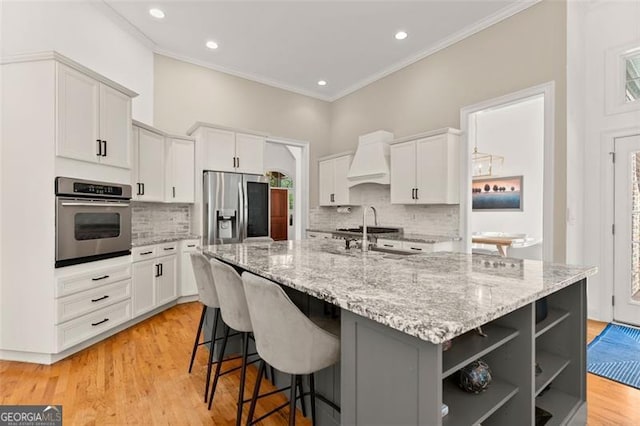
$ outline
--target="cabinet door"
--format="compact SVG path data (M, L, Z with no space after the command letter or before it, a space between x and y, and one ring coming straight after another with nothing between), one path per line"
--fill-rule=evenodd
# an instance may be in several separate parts
M447 168L448 164L447 153L447 135L439 135L432 137L420 140L416 142L416 160L418 165L416 174L417 204L430 204L445 203L446 199L448 184L448 179Z
M203 167L204 170L224 171L235 172L235 133L229 131L214 129L205 129L204 134L203 154L204 152Z
M98 153L99 125L99 93L100 83L85 75L58 63L57 68L57 121L56 144L56 155L69 158L93 162L99 161Z
M114 89L103 84L100 84L100 139L104 141L103 146L103 154L100 158L100 163L125 168L131 168L130 153L131 102L130 97Z
M134 183L134 192L138 193L138 182L140 185L141 192L136 198L141 201L164 201L164 152L165 148L164 141L164 136L151 132L145 129L138 128L137 153L137 171L138 181Z
M195 146L193 141L177 139L172 139L167 142L168 152L167 182L166 189L166 201L185 203L193 203L195 195L195 173L194 156Z
M132 292L133 308L133 316L135 317L155 308L155 286L156 264L155 260L149 260L140 262L133 263L132 270L132 282L133 288Z
M390 200L392 204L415 204L414 191L416 180L416 157L415 159L416 146L415 141L398 144L390 146Z
M193 271L190 254L194 251L184 251L181 253L180 276L180 296L189 296L198 294L197 285L195 280L195 276Z
M347 176L351 164L352 156L342 156L334 159L334 204L341 205L349 204L350 200L349 193L349 182Z
M319 206L328 206L332 205L332 201L334 198L334 185L335 179L334 166L335 162L333 160L319 161Z
M264 174L264 165L263 156L265 137L236 133L236 148L235 146L237 160L236 161L237 171L241 173L257 174L262 175Z
M167 256L157 259L157 263L161 265L160 270L161 275L156 280L156 306L160 306L176 299L177 297L177 255L170 255L172 256Z

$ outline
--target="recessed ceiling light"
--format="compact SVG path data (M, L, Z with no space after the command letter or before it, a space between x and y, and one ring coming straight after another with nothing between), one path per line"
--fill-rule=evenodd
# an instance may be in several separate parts
M153 8L149 10L149 14L153 17L158 19L162 19L165 17L165 13L161 10L157 8Z
M320 86L326 86L327 84L328 83L324 80L320 80L316 83Z
M210 49L216 49L218 48L218 44L214 41L207 41L206 43L206 47L208 47Z
M408 34L404 31L400 31L395 34L395 38L398 40L403 40L407 38Z

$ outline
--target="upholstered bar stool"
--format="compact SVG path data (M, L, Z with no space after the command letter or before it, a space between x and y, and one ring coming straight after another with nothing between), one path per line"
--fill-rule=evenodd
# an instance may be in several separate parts
M295 383L300 381L302 375L309 375L312 420L315 425L315 399L319 399L339 411L339 407L322 396L315 393L314 373L338 362L340 357L340 338L315 324L296 307L279 285L245 271L242 276L248 308L253 326L257 351L262 359L260 364L249 412L248 425L258 422L284 405L254 421L253 417L262 377L265 371L265 362L273 366L278 370L291 375L290 415L288 424L295 425L295 404L297 398L302 398L306 395L302 392L297 397Z
M199 300L203 305L202 311L193 347L189 368L189 373L191 373L198 346L210 344L204 396L204 401L207 402L212 366L215 341L222 338L216 339L216 331L218 323L220 306L214 283L209 261L202 253L191 253L191 261L198 290ZM206 314L208 308L214 309L214 322L210 340L199 343Z

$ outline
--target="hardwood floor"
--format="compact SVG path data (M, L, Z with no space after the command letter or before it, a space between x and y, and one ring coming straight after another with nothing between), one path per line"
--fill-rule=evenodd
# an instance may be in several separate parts
M238 372L223 376L219 384L213 409L208 412L202 396L206 370L206 350L199 350L192 374L187 373L190 352L200 312L200 305L195 302L177 306L51 366L11 362L0 362L0 404L62 404L65 425L181 424L202 424L229 425L235 422ZM590 374L587 379L588 393L588 425L593 426L628 426L640 424L640 391ZM283 396L277 395L259 401L257 416L286 401ZM262 425L287 425L288 407L264 420ZM593 339L607 324L588 321L588 340ZM249 383L246 397L250 396L256 371L252 366L248 372ZM297 424L303 426L311 423L297 412ZM264 387L265 391L273 389Z

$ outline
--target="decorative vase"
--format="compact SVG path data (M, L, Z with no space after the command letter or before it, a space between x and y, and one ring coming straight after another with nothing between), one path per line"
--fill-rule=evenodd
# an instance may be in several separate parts
M488 365L484 361L479 359L462 368L459 373L459 386L464 390L468 392L477 394L487 389L492 380L491 371Z

